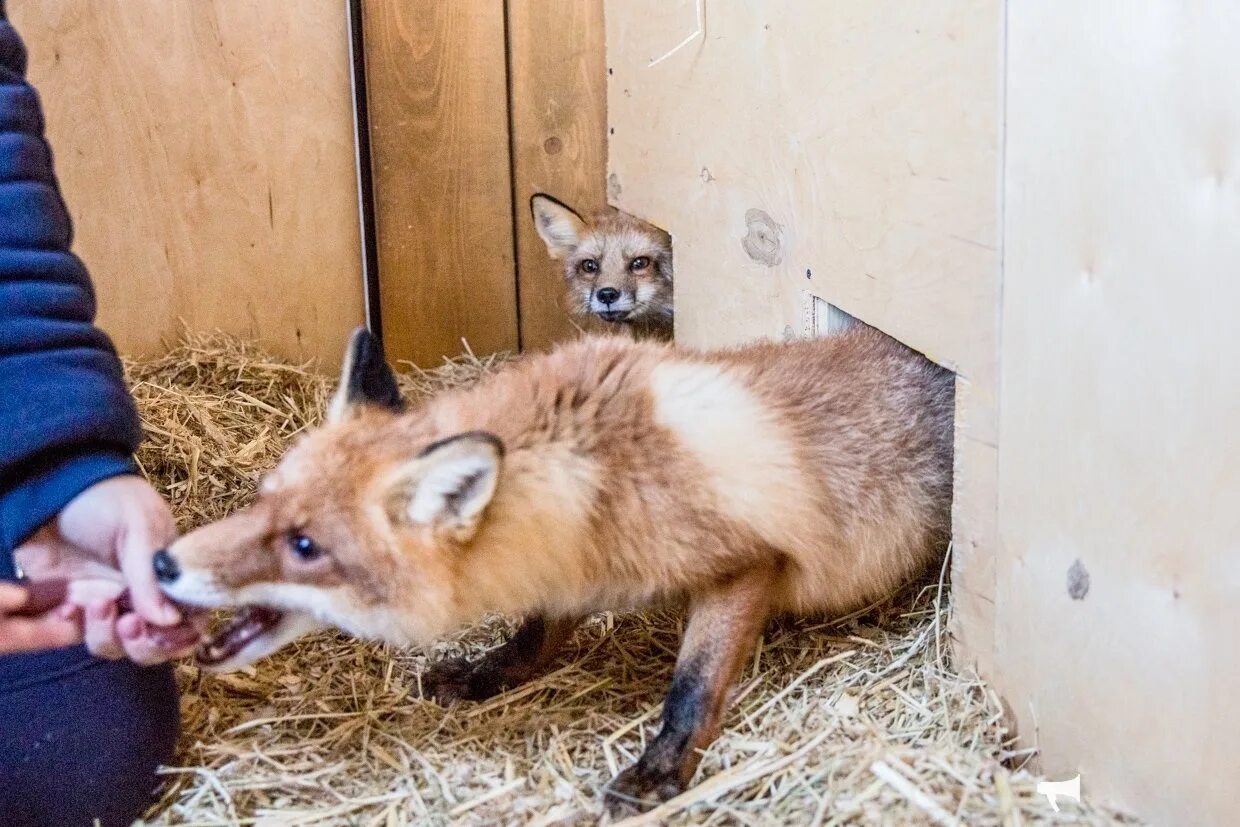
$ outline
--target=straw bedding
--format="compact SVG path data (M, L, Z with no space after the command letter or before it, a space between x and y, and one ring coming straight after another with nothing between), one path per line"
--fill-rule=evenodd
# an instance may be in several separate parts
M600 791L613 774L634 760L655 731L677 648L681 617L671 612L596 617L580 630L551 674L488 702L446 709L420 698L419 675L428 659L497 645L511 627L496 617L429 652L396 650L328 634L304 641L246 672L214 677L182 664L184 732L177 766L166 768L166 783L148 821L159 824L364 825L594 824L603 820ZM773 626L743 676L723 736L706 754L695 788L634 824L938 824L1115 823L1121 816L1065 802L1057 815L1035 791L1037 778L1019 767L1027 756L1010 752L998 701L981 682L952 668L945 628L950 612L947 591L934 581L913 586L883 604L848 619L784 621ZM217 335L190 335L162 359L126 366L149 433L138 461L173 505L182 530L216 518L245 503L263 471L275 463L293 436L316 423L331 391L327 379L270 357L247 343ZM471 382L502 362L465 355L431 372L414 371L401 379L411 398Z

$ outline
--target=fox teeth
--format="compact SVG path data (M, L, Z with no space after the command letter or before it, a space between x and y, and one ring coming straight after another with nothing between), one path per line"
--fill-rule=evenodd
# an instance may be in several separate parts
M256 639L277 625L282 618L282 614L275 610L259 606L244 606L238 610L220 631L202 642L196 653L196 660L205 665L214 665L234 656Z

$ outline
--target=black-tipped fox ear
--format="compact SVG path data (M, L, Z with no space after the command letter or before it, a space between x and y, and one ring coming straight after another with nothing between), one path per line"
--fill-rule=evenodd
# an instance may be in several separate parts
M565 259L578 245L585 228L585 222L575 211L552 197L540 193L531 197L530 206L536 230L547 246L550 256L554 259Z
M363 404L374 405L398 412L404 409L404 404L393 372L385 359L381 344L365 327L359 327L354 332L350 340L343 363L340 383L328 409L327 418L329 422L338 422L346 418L354 407Z
M490 432L465 432L433 443L397 471L390 501L390 513L403 522L427 527L462 542L472 538L497 489L504 452L503 442Z

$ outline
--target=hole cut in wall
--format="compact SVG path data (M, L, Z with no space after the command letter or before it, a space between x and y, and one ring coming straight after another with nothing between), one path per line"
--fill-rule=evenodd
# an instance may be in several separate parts
M803 295L803 314L801 336L806 337L818 337L836 335L856 326L866 324L838 307L814 294L806 292Z

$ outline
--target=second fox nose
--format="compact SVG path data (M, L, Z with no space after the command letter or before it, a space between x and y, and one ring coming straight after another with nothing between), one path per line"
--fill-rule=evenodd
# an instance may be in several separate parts
M609 305L617 301L620 297L620 291L614 288L609 287L600 289L596 293L597 299L604 304Z
M158 550L153 557L153 566L155 575L157 580L162 583L170 583L176 580L180 574L180 570L178 565L172 556L165 550Z

